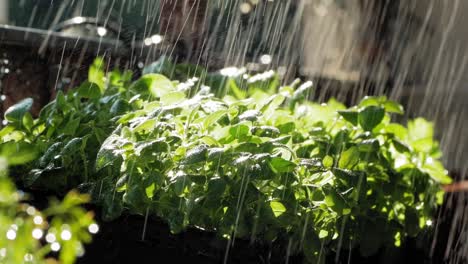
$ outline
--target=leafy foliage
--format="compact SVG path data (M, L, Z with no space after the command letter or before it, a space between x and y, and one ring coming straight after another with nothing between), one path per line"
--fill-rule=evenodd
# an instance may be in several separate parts
M24 193L18 191L13 183L7 175L7 163L20 164L29 161L35 157L29 153L30 148L25 148L21 145L17 145L14 152L11 144L2 146L2 154L0 160L0 263L53 263L53 259L50 254L57 252L57 260L65 264L74 262L76 258L84 253L83 244L91 241L91 235L88 230L92 233L97 232L98 227L93 221L93 215L79 206L89 200L88 196L72 192L66 195L63 201L52 200L50 206L42 212L24 201L27 197Z
M272 72L251 76L238 69L226 69L219 74L207 74L202 70L202 78L193 78L196 73L187 67L178 70L178 76L184 75L185 82L170 81L158 72L169 71L165 66L176 67L166 62L152 65L143 77L131 83L129 73L112 72L95 83L96 77L105 74L93 72L89 81L67 95L59 93L56 100L44 108L39 118L33 121L23 118L23 122L12 122L0 132L5 146L13 142L34 146L42 156L26 168L31 171L24 180L29 184L59 191L78 186L92 194L96 202L102 205L104 218L111 219L119 216L125 208L140 214L148 212L160 216L169 223L173 232L179 232L191 225L215 231L227 238L241 237L264 241L287 240L295 253L304 253L310 262L323 262L327 251L337 250L342 243L358 247L363 255L373 255L381 246L398 245L405 236L414 236L426 228L443 196L440 186L451 181L439 159L441 155L438 145L433 139L432 124L420 118L409 122L408 127L392 122L392 114L402 114L402 106L384 97L365 97L359 105L349 108L334 100L322 105L306 101L312 83L298 83L280 87L277 76ZM205 83L213 86L215 95Z

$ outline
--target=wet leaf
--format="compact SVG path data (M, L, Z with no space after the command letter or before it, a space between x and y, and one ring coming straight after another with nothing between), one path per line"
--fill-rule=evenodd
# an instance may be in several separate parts
M85 83L81 84L77 91L78 95L79 96L83 98L96 99L101 97L101 88L95 83L87 82L83 82Z
M296 164L292 162L279 157L273 157L269 162L273 170L278 173L290 172L294 170L296 166Z
M286 212L286 208L281 202L277 201L271 201L270 204L270 208L271 208L273 212L275 217L279 217L280 216Z
M371 131L374 128L381 123L385 115L385 112L383 108L375 106L368 106L359 112L358 119L358 121L360 125L363 129L367 131Z
M17 103L6 110L5 115L5 119L10 122L18 124L21 124L26 113L29 112L33 104L33 99L31 98L26 98Z
M357 111L349 110L340 110L342 111L338 111L338 112L345 120L349 122L355 126L357 126L358 122L358 118L359 114Z
M353 146L345 151L342 152L339 161L338 166L341 168L347 169L351 169L358 163L360 158L359 156L359 152L358 148Z

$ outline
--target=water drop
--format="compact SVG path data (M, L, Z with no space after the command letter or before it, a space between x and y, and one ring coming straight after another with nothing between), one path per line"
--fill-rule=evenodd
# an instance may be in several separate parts
M27 262L32 262L34 259L33 255L29 253L27 253L26 255L25 253L24 260Z
M95 234L99 231L99 226L97 224L93 223L94 224L89 225L88 229L90 233Z
M68 230L64 230L61 232L61 236L62 240L67 241L71 239L72 235L72 233Z
M57 242L53 242L51 245L51 250L56 252L59 251L61 247L59 243Z
M272 62L272 58L271 55L265 54L260 57L260 62L263 64L270 64Z
M8 240L14 240L16 237L16 233L13 229L9 229L7 232L6 236Z
M26 209L26 213L29 215L34 215L36 211L34 207L30 206Z
M161 43L163 39L161 35L153 35L151 38L152 45L153 44L157 44Z
M246 14L250 12L252 8L250 4L248 3L242 3L240 6L240 11L244 14Z
M107 29L103 27L98 27L97 30L97 34L102 37L104 37L107 33Z
M147 38L144 40L144 44L147 46L150 46L152 43L152 39L151 38Z
M43 223L43 218L40 216L36 216L33 218L33 222L37 225L39 225Z
M33 238L37 239L41 239L43 235L43 231L41 229L37 228L35 228L32 232L32 234Z
M56 240L56 236L54 234L50 233L49 232L46 236L46 238L45 238L48 243L54 243Z

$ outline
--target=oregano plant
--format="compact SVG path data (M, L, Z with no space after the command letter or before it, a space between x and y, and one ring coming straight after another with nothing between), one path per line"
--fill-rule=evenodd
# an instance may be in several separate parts
M177 233L190 226L213 231L228 239L242 238L266 242L284 241L290 253L303 254L310 263L323 263L327 254L345 245L359 249L363 256L373 255L382 247L399 246L406 237L415 236L431 227L435 211L444 198L441 186L452 182L440 160L441 154L438 144L434 139L432 123L420 118L408 122L406 126L392 121L395 116L403 113L403 106L384 97L366 97L357 105L349 108L333 99L324 104L306 101L311 88L310 82L280 86L278 76L273 72L251 75L240 69L230 68L214 74L197 67L178 66L166 63L155 64L139 79L132 81L130 73L111 72L106 75L95 65L89 80L67 94L59 93L56 99L43 109L38 119L32 119L28 113L29 101L22 102L7 112L8 125L0 132L3 144L26 144L39 153L40 158L17 169L28 174L22 181L29 186L59 191L75 187L92 195L94 202L102 205L104 218L113 219L128 209L131 213L156 215L167 221L173 232ZM159 72L169 71L163 67L167 64L182 80L173 82Z

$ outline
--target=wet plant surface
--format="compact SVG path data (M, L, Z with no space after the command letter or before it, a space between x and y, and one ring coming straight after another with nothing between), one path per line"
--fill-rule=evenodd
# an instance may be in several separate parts
M168 0L64 0L0 1L0 33L0 84L3 113L0 147L0 156L8 157L10 175L22 189L34 194L32 202L42 209L47 207L43 196L62 196L72 188L93 196L88 208L96 211L103 226L80 263L132 263L138 255L143 263L152 263L156 254L174 262L223 263L464 263L468 254L465 191L468 187L464 179L467 169L468 104L462 99L466 97L467 36L464 13L468 6L464 1L343 0L300 0L296 1L238 0L221 1L199 0L176 1ZM0 245L0 258L5 253Z
M192 251L230 262L237 239L261 245L252 255L264 260L285 261L289 256L302 255L309 262L323 263L331 256L340 259L346 256L343 245L348 245L354 255L366 257L385 254L394 247L400 247L410 236L425 241L423 234L432 229L436 210L443 200L442 185L452 183L439 159L441 155L438 144L433 137L433 124L421 118L409 121L406 127L392 121L393 116L403 114L403 106L384 97L366 97L356 106L348 108L331 98L325 105L306 101L313 83L296 81L289 85L280 86L278 76L272 71L249 75L243 69L227 68L217 73L208 73L198 66L172 64L166 57L147 68L143 76L133 81L131 72L104 72L103 60L98 58L89 69L88 80L66 94L59 92L56 99L42 109L35 121L29 112L34 100L25 99L7 110L5 114L8 125L1 131L3 152L10 151L17 160L31 160L31 154L39 157L25 165L13 167L13 171L23 185L29 188L61 193L74 187L92 195L93 202L101 206L101 218L107 221L118 219L124 211L144 216L141 238L145 242L151 217L156 216L168 223L171 233L193 234L184 230L196 228L212 233L226 240L212 240L209 245L227 243L220 251L208 252L195 248L189 250L182 246L182 252ZM186 81L172 81L160 74L165 72ZM182 240L175 236L175 242L166 241L168 248ZM197 77L189 77L195 66Z

